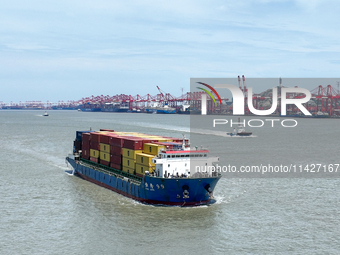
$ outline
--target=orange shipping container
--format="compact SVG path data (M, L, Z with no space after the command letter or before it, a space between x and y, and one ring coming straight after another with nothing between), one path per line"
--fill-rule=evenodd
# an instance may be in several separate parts
M118 170L122 170L122 168L121 164L116 164L111 162L110 165L110 167Z

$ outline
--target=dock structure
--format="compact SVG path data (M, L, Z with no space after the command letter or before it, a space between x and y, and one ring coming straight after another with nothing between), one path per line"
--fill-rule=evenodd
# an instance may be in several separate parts
M221 97L221 101L211 98L212 94L202 91L181 93L183 94L177 97L163 91L157 86L159 93L155 95L147 94L143 96L138 94L134 96L123 94L117 94L113 96L106 95L94 96L94 95L74 101L58 101L58 103L35 101L30 101L15 103L14 102L8 103L0 102L0 109L35 109L39 110L54 109L66 109L70 110L85 109L100 110L109 107L120 107L125 109L130 112L146 112L145 109L157 106L164 107L164 105L176 109L176 113L181 113L200 114L202 105L202 95L205 94L206 98L206 110L207 114L224 114L231 115L233 112L233 101L228 98ZM314 117L340 117L340 91L330 85L324 86L320 85L311 91L311 99L303 105ZM270 89L264 92L252 94L252 103L254 108L260 110L266 110L271 108L272 97ZM244 96L244 111L245 115L252 115L248 106L248 91L244 75L242 77L238 76L238 85ZM298 117L303 115L295 105L287 105L287 115ZM280 104L281 98L282 79L280 77L278 89L278 106L273 114L277 115L281 114ZM293 99L304 98L305 94L293 93L288 93L286 98Z

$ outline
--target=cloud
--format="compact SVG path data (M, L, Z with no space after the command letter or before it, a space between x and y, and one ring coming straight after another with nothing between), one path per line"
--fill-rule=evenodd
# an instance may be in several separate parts
M326 1L320 0L295 0L296 4L300 7L308 11L312 11L316 10L316 8L322 4L325 4Z
M27 84L46 84L47 80L52 84L68 84L91 94L91 87L103 89L98 94L119 93L123 86L105 86L115 80L129 85L133 93L143 94L146 90L141 85L155 87L154 84L166 84L168 92L175 92L187 85L190 77L211 77L236 76L242 73L249 77L288 76L336 76L338 72L339 46L338 20L339 7L336 1L327 1L278 0L202 1L122 1L100 0L96 1L82 0L47 2L35 0L27 2L18 0L14 2L6 1L0 11L0 53L2 57L0 61L0 84L23 86ZM12 93L5 96L14 100L16 95ZM39 89L29 100L39 93ZM96 85L99 80L103 86ZM82 84L90 87L86 90ZM78 79L83 82L74 82Z

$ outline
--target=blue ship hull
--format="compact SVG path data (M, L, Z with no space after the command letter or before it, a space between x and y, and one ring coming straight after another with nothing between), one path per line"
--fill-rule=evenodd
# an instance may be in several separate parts
M174 110L157 110L157 114L174 114L177 112Z
M212 193L221 175L215 177L199 178L162 178L150 176L144 176L140 181L125 177L100 167L94 167L80 161L75 161L74 159L67 157L66 160L70 163L74 170L74 174L86 180L114 191L125 196L147 204L178 206L193 206L209 204L215 202L212 198ZM185 197L183 186L190 192Z
M118 108L102 108L101 111L104 112L128 112L129 110L130 109Z
M80 108L81 111L86 112L100 112L101 110L101 108Z
M166 109L161 109L151 108L147 108L146 111L148 113L166 114L175 114L176 112L176 110Z
M157 113L157 110L155 109L150 109L149 108L145 109L146 111L146 113Z

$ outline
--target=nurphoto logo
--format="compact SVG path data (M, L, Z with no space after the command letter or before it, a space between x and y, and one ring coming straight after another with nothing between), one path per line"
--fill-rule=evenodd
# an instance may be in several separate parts
M217 84L213 87L207 84L201 82L197 82L212 90L219 100L222 106L221 99L215 88L224 89L229 89L232 94L233 100L233 115L244 115L245 97L245 93L247 93L247 102L249 109L249 111L255 115L261 116L265 116L274 113L277 108L278 104L278 100L277 87L272 87L272 105L270 109L264 110L259 110L254 108L252 98L253 92L252 87L248 88L247 92L243 92L241 89L236 86L228 84ZM307 89L301 88L293 88L281 87L281 115L286 115L287 104L292 104L299 108L300 111L305 115L309 116L313 115L301 104L308 102L311 98L311 93ZM201 111L201 115L206 115L207 111L207 101L206 94L202 94ZM305 94L305 98L287 98L287 93L301 93ZM203 90L211 97L215 104L215 107L217 104L215 97L208 90L203 88L197 87L199 89Z

